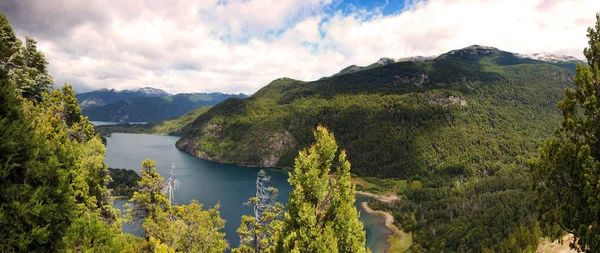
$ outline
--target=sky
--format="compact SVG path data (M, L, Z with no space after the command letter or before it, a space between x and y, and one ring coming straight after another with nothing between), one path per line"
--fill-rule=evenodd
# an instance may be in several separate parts
M569 55L584 59L582 52L587 45L586 30L595 23L595 15L600 9L600 0L310 0L116 0L96 1L74 0L1 0L0 12L6 14L17 34L23 40L26 35L37 40L49 63L49 70L58 87L68 82L78 93L102 88L129 89L144 87L160 88L170 93L199 92L253 93L275 79L285 77L308 81L331 75L350 65L368 65L383 57L432 56L476 44L496 47L502 50L526 54L543 52Z

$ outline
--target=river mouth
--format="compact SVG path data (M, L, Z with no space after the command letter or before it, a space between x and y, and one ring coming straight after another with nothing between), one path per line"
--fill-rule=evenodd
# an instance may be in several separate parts
M178 150L175 146L178 137L170 136L142 134L129 134L115 133L108 137L105 163L112 168L125 168L140 171L142 161L149 158L157 162L156 169L163 177L170 173L171 164L175 164L177 177L181 184L180 189L175 192L175 204L188 204L194 199L199 201L206 208L219 204L221 217L227 220L224 231L231 248L239 246L239 238L236 232L242 215L252 215L252 208L243 205L255 192L255 181L257 173L261 168L246 167L207 161ZM380 253L384 251L389 233L380 216L361 212L361 219L364 223L367 234L367 246L375 253ZM267 173L272 177L271 186L279 189L278 201L286 204L291 188L287 181L288 175L284 170L266 168ZM123 231L143 237L143 231L129 224L123 224ZM369 201L369 197L357 196L356 206L360 211L360 202ZM126 200L116 200L114 205L121 209Z

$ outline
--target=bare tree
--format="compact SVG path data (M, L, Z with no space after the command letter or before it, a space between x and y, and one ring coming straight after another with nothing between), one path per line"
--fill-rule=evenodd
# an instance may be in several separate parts
M258 253L273 245L270 238L281 225L281 221L277 220L283 213L283 205L275 200L279 191L275 188L266 185L272 180L263 169L259 171L256 181L256 195L250 198L248 202L244 203L245 206L254 206L254 216L243 216L241 225L237 232L240 234L240 247L232 251L234 252L253 252Z
M174 172L176 168L175 164L173 163L171 167L170 176L166 181L165 187L169 202L170 205L174 205L174 190L175 190L180 188L180 184L179 180L175 179L176 174Z

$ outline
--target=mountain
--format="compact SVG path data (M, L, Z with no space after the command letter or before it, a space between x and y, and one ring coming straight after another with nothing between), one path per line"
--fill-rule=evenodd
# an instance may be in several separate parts
M334 76L342 75L344 74L353 73L364 70L382 66L399 62L416 61L424 61L433 59L437 56L430 56L426 57L420 56L412 56L414 57L393 58L385 57L381 58L376 62L368 66L363 66L351 65L343 69L339 72L333 75Z
M103 125L95 126L95 130L103 136L107 136L113 133L138 133L149 134L172 135L179 135L184 127L188 125L211 108L210 106L201 106L189 111L183 115L169 120L153 121L143 124L127 124Z
M576 64L587 64L587 63L575 57L571 56L546 53L520 54L516 53L512 55L525 59L531 59L545 62L562 67L567 68L575 72L575 68ZM339 72L333 75L334 76L351 73L382 66L399 62L404 62L409 61L414 62L432 60L439 56L413 56L411 57L396 58L384 57L380 58L377 62L367 66L363 66L351 65L343 69ZM490 49L497 50L496 48L478 45L474 45L461 50L469 50L473 48L478 48L483 50ZM329 78L327 76L321 79Z
M186 127L176 145L180 149L199 157L213 161L263 167L292 167L299 150L313 143L312 131L319 124L325 125L333 132L340 147L346 150L354 175L379 177L381 182L397 179L400 183L391 186L403 197L401 201L385 206L395 217L396 225L413 236L412 248L416 252L458 252L470 250L474 252L517 252L536 247L541 233L536 221L536 212L532 203L536 195L531 189L531 178L527 163L542 143L560 125L561 115L556 103L564 97L564 90L573 86L573 64L559 64L521 57L516 54L485 46L473 46L446 53L432 59L414 60L396 62L309 82L283 78L275 80L246 99L229 99L213 107Z
M82 93L76 95L79 104L82 109L83 110L91 108L103 106L120 100L127 99L135 97L158 97L167 96L171 95L163 90L149 87L144 87L144 88L128 90L123 90L119 91L114 89L102 89L90 92Z
M311 142L311 130L319 123L329 126L346 149L353 164L353 171L358 174L391 177L430 173L456 163L471 169L481 162L481 157L502 156L508 147L516 147L511 153L523 155L534 150L541 139L551 133L558 121L559 116L556 104L563 95L564 88L572 84L573 72L564 68L489 47L472 46L443 54L433 59L397 62L352 73L344 74L312 82L306 82L284 78L274 81L247 99L231 99L216 106L196 120L178 143L178 147L206 159L255 166L273 166L290 167L299 149ZM477 145L485 142L499 150L494 151ZM518 131L504 140L498 137L509 131ZM469 154L480 158L466 159Z
M214 105L229 98L244 98L248 96L241 94L207 93L190 93L188 94L180 94L156 97L134 97L121 100L98 107L87 108L83 110L83 114L89 117L90 120L99 121L130 122L143 122L169 119L180 116L197 107Z

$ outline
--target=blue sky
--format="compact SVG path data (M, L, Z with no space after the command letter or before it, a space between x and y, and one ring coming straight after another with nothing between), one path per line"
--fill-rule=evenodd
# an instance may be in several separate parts
M50 64L49 69L57 84L69 83L79 92L103 88L128 89L149 86L163 89L171 93L186 92L237 92L252 93L279 77L288 77L308 81L331 75L352 64L368 65L383 57L432 56L476 44L491 46L507 51L527 54L544 52L571 55L582 59L582 49L587 46L586 28L594 24L596 11L600 11L600 1L594 0L394 0L182 0L171 1L153 0L103 1L67 0L0 0L0 11L6 14L19 37L29 36L37 39Z

